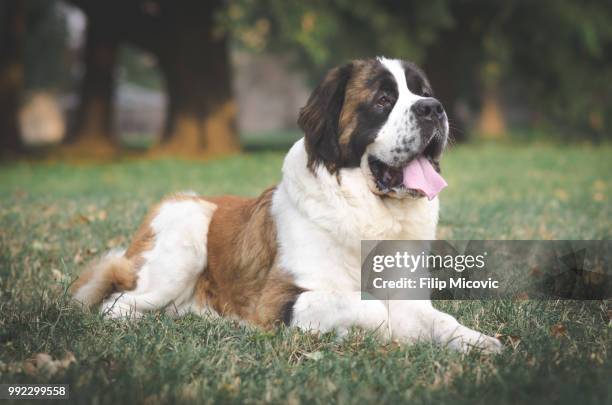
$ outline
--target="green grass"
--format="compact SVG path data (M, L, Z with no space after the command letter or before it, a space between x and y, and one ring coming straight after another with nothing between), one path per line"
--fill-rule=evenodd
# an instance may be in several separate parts
M227 321L188 316L178 320L155 314L133 324L110 321L72 307L63 292L83 264L111 246L126 245L149 205L170 191L192 189L205 194L233 193L252 196L279 180L282 152L249 154L207 163L175 161L130 161L92 165L11 163L0 168L0 382L70 383L72 400L83 403L180 402L233 402L350 403L383 402L476 404L553 403L612 404L611 328L609 303L599 301L583 302L443 302L436 305L458 317L465 324L488 333L512 336L513 344L498 356L463 355L426 344L404 347L378 344L369 334L357 330L347 339L339 342L331 335L315 336L284 328L266 332ZM612 235L612 146L468 145L450 149L443 162L443 172L450 185L441 195L440 237L450 239L610 239ZM42 370L32 373L23 362L38 352L61 358L67 350L73 353L77 361L53 374Z

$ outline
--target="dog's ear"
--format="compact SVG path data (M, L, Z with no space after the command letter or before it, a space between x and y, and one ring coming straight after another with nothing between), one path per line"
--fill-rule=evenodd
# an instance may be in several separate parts
M317 164L323 163L330 173L336 172L340 168L342 158L339 143L339 120L344 102L346 87L351 75L352 65L350 63L330 70L308 99L306 106L301 109L297 123L305 135L305 144L308 157L308 168L313 171Z

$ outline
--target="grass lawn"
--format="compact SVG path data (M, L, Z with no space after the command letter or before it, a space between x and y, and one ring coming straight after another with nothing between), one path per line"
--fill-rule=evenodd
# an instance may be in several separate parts
M177 161L130 161L92 165L48 163L14 163L0 167L0 382L70 383L71 400L83 403L231 402L350 403L378 402L389 403L567 403L596 404L612 403L612 346L609 302L508 302L446 302L435 304L458 317L462 323L488 333L509 336L507 349L498 356L463 355L425 344L408 347L378 344L371 335L358 331L342 342L329 335L315 336L284 328L266 332L222 320L211 320L190 316L177 320L156 313L133 325L110 321L72 307L63 292L85 262L111 247L126 245L149 205L168 192L189 189L205 194L233 193L252 196L279 180L282 152L259 152L206 163ZM612 239L612 146L466 145L449 150L443 162L443 173L451 186L441 194L440 239ZM38 353L48 353L55 359L63 359L68 351L75 359L35 368L26 360Z

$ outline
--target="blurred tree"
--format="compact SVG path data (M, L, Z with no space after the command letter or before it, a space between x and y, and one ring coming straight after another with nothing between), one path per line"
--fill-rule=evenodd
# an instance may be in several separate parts
M22 141L29 147L37 147L57 143L65 137L67 116L62 110L61 100L58 96L68 88L70 73L66 43L68 38L67 21L59 0L26 0L25 5L25 31L23 40L22 53L24 71L23 90L21 96L19 111L19 126Z
M337 0L333 1L315 0L306 2L275 0L236 0L231 2L220 16L222 27L242 46L255 51L269 50L286 53L294 56L296 66L309 73L313 83L319 80L326 70L333 66L354 58L385 55L409 58L418 61L422 61L427 47L435 41L439 31L453 23L448 11L447 0L432 0L427 2L392 0L377 1L369 0Z
M26 31L23 39L24 87L26 91L33 91L42 89L56 91L63 88L67 85L70 74L66 61L67 24L65 15L60 12L60 0L25 0L26 11L25 18Z
M23 0L0 2L0 153L5 154L16 152L20 150L22 145L17 122L20 92L23 85L23 64L21 52L25 26L25 5Z
M424 68L428 74L436 92L436 96L442 100L449 114L451 125L455 130L455 138L462 141L466 136L469 126L474 126L487 136L500 137L505 133L506 125L501 106L500 93L500 84L508 63L507 47L503 37L496 32L500 21L508 17L508 6L511 2L490 2L479 0L448 1L446 11L450 17L450 23L437 32L436 39L425 50L426 57L423 61Z
M182 0L69 0L84 11L88 18L85 58L86 72L81 87L81 105L74 140L78 148L114 151L111 133L111 105L118 46L125 41L154 54L164 77L168 98L168 119L159 150L184 154L223 153L239 148L234 124L235 110L230 83L229 40L254 51L280 52L292 55L296 65L318 80L326 69L352 58L385 55L411 59L424 66L440 99L444 102L454 126L470 119L465 110L481 111L480 118L471 117L472 123L480 122L485 131L500 134L506 127L501 105L507 94L513 94L538 124L554 123L555 127L599 137L607 135L612 122L612 17L612 7L595 0L544 0L536 2L509 0L502 3L482 0L433 0L426 2L411 0L314 0L307 2L292 0ZM9 116L21 78L19 47L22 30L19 9L25 0L1 3L0 73L8 79L0 80L4 115ZM3 142L14 143L19 139L3 135Z
M500 3L481 0L448 1L448 12L452 17L452 23L438 33L436 40L426 51L427 70L439 90L441 82L448 103L466 102L482 114L480 118L481 129L497 131L504 127L503 116L499 116L499 99L502 94L509 103L520 104L531 113L531 125L544 127L548 130L574 137L585 135L593 139L609 136L612 125L612 62L612 6L601 1L545 0L534 2L511 0ZM489 119L497 115L500 122ZM441 63L445 59L454 63ZM446 69L435 69L445 65Z
M124 14L117 4L113 5L106 2L88 1L79 2L73 1L80 6L87 16L86 41L84 56L85 73L81 81L79 98L80 102L76 115L75 126L71 132L69 140L72 144L69 151L80 153L113 154L115 147L115 143L112 137L112 127L111 120L115 65L119 37L121 32L117 23Z
M275 0L236 0L231 2L220 18L222 25L240 46L258 52L263 50L292 55L295 67L308 73L313 85L320 79L327 69L351 59L381 56L399 57L427 65L427 72L431 75L436 95L444 102L455 92L449 77L443 75L448 72L450 58L445 56L450 47L446 45L440 46L436 43L440 32L449 31L455 22L447 0L416 1L412 0L337 0L333 1L315 0L306 2ZM450 102L447 108L453 120L453 130L458 124ZM465 131L459 131L453 135L457 139Z
M225 4L220 0L186 0L178 2L170 0L108 0L104 1L72 0L88 16L87 41L85 59L86 71L81 91L82 97L80 120L77 127L75 142L87 148L93 144L112 148L110 124L111 103L113 94L114 70L119 43L125 41L150 52L156 56L165 80L168 99L168 118L161 144L155 150L186 155L206 153L215 154L231 152L238 149L238 142L234 123L236 110L231 91L229 54L227 36L215 27L215 16Z
M524 99L535 113L533 117L552 130L576 137L585 135L594 139L612 136L612 62L612 4L608 1L587 0L583 1L567 0L547 0L532 2L515 0L510 3L508 16L499 23L497 30L508 44L510 65L506 68L508 81L518 84Z
M385 8L370 0L325 2L243 1L232 2L187 0L179 2L168 0L108 0L101 2L82 0L70 0L85 12L88 18L87 41L85 56L86 71L81 90L81 104L75 142L86 150L112 149L110 117L117 47L124 40L155 54L165 79L169 103L167 124L160 144L155 150L182 154L221 153L237 150L238 144L234 122L236 109L231 92L231 69L228 52L228 39L231 34L259 51L270 45L272 51L282 52L294 50L302 67L318 76L332 63L359 55L366 56L381 53L417 55L424 44L433 40L436 27L445 24L444 8L445 0L435 0L425 5L417 5L403 16L395 16L392 3ZM386 27L406 26L410 36L398 36Z
M544 0L536 2L513 0L494 2L483 0L437 0L425 2L414 0L346 0L301 2L276 0L233 0L223 15L223 25L242 46L258 51L267 50L293 53L299 66L319 77L325 69L351 58L381 54L411 59L423 65L433 84L437 97L441 99L449 112L452 127L470 121L491 135L498 136L507 129L502 108L503 95L512 93L516 99L510 101L524 105L531 113L535 124L552 124L552 129L598 137L609 136L612 122L612 34L612 7L604 2L593 0ZM478 117L470 117L465 106L478 113ZM459 139L464 132L459 131L454 136Z

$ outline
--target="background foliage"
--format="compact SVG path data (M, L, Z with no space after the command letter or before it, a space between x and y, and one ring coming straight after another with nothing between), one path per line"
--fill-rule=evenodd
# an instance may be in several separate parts
M305 70L316 81L326 69L352 58L376 55L394 55L414 60L426 66L429 74L451 76L451 80L459 82L447 95L452 102L461 97L470 97L470 103L477 104L480 90L491 82L499 83L515 103L527 103L536 124L543 124L568 136L609 137L612 124L612 32L612 7L604 1L548 0L533 2L521 0L498 2L475 0L394 1L346 0L302 2L273 0L257 1L241 0L232 2L219 19L241 46L257 51L268 49L278 52L289 52L296 57L296 65ZM432 57L437 53L447 54L442 59Z
M0 110L3 149L19 149L17 114L23 95L41 89L58 93L69 91L76 108L70 109L65 140L79 146L67 149L70 156L93 150L112 157L118 150L114 95L120 78L165 94L164 121L151 137L158 140L155 151L185 156L209 156L235 152L240 148L236 125L236 95L232 86L232 53L245 50L255 55L275 56L306 76L312 88L329 68L352 59L382 55L417 61L427 73L450 118L455 139L464 140L474 134L500 138L517 129L531 136L544 132L556 138L598 141L612 137L612 9L606 1L550 0L537 1L433 0L425 2L414 0L343 0L323 1L239 0L225 1L117 0L98 2L83 0L17 0L0 4L0 46L0 90L4 103ZM76 7L86 16L85 43L82 50L65 49L70 36L65 10Z

